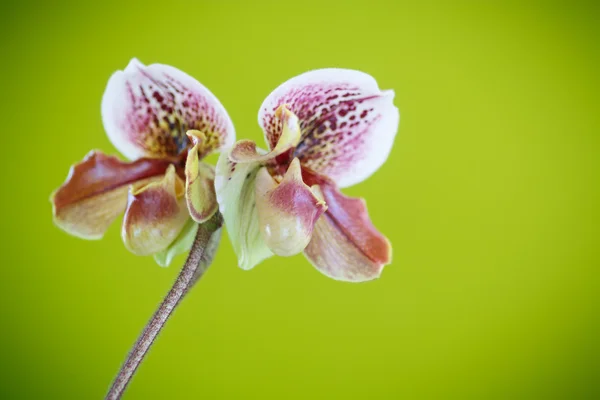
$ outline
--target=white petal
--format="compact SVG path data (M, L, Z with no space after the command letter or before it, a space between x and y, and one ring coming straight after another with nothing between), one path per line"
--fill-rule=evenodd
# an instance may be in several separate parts
M305 166L331 178L341 187L346 187L364 180L378 169L387 159L396 134L399 121L399 112L393 104L394 91L381 91L376 82L370 75L359 71L340 69L322 69L308 72L287 81L272 92L263 103L259 112L259 123L263 128L267 142L272 149L282 133L282 124L275 112L280 106L285 105L299 118L302 137L295 154Z
M105 129L112 143L126 156L131 159L142 157L174 157L188 148L189 140L185 131L192 129L201 131L208 137L215 137L215 150L220 147L229 147L235 140L235 134L232 122L223 106L212 93L195 79L181 71L168 65L156 64L145 66L136 59L132 59L124 71L116 71L109 80L102 101L102 116Z

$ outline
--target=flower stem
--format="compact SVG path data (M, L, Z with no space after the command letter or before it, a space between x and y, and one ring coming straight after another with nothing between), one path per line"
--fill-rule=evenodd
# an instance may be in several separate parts
M222 218L218 212L213 219L199 226L195 239L186 261L172 287L144 329L130 352L112 384L106 396L106 400L115 400L120 399L132 378L151 346L175 308L191 288L201 277L210 263L215 247L213 235L220 236L219 229L222 223Z

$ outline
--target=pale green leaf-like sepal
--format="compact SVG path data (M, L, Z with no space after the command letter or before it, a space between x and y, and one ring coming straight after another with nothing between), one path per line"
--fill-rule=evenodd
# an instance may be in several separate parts
M255 195L255 182L257 173L261 167L259 162L235 163L230 160L228 152L222 152L216 167L215 189L220 210L224 218L231 242L238 259L238 265L243 269L247 270L252 268L263 260L273 255L262 238L259 225Z

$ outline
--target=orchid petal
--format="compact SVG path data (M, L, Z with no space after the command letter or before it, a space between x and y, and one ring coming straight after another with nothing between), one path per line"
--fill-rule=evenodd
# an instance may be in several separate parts
M187 158L185 170L186 178L186 197L187 205L190 215L196 222L201 223L209 219L218 209L218 204L216 198L214 187L214 169L209 165L199 161L199 144L196 144L190 151Z
M119 151L131 159L146 157L160 158L177 156L187 149L189 142L185 132L190 129L195 129L214 139L212 151L218 148L231 146L236 139L233 125L225 109L216 97L205 87L192 77L177 69L168 65L156 64L146 66L133 58L124 71L116 71L109 80L102 101L102 116L105 129L111 141Z
M255 142L248 140L242 140L236 143L230 154L230 160L237 163L252 162L266 162L296 147L301 137L301 133L298 117L283 105L276 110L275 114L282 122L282 133L279 137L277 142L270 152L266 153L261 149L257 149Z
M352 282L359 282L366 281L378 278L382 272L383 265L370 259L343 234L329 215L326 212L325 215L315 223L311 241L303 252L307 258L315 268L325 275L336 280Z
M314 229L312 239L306 248L305 254L314 266L324 274L335 279L356 282L378 278L384 266L391 262L391 246L387 238L380 233L373 225L370 220L364 199L351 198L344 195L332 185L323 182L319 187L328 206L325 216L318 221Z
M314 224L327 208L324 201L320 198L303 182L300 163L296 157L291 163L281 182L277 184L264 167L260 169L256 178L256 203L261 231L263 239L272 252L281 256L290 256L300 253L310 241Z
M260 163L236 163L230 160L230 152L223 152L220 156L216 168L215 189L220 211L223 216L233 248L238 258L238 264L243 269L250 269L263 260L273 255L262 238L256 209L255 184L257 173L261 167Z
M109 156L97 151L92 151L80 162L72 166L65 183L52 194L53 215L55 223L62 229L75 236L86 239L100 239L117 216L124 211L127 203L128 185L140 181L145 182L159 176L163 175L169 165L168 161L152 159L142 159L129 163L121 161L113 156Z
M376 82L370 75L359 71L340 69L323 69L308 72L287 81L273 91L262 104L259 113L259 122L265 133L265 138L271 148L276 145L282 132L282 124L275 112L281 105L286 105L299 118L302 137L293 155L298 157L303 165L331 178L341 187L347 187L362 181L376 171L387 159L397 131L399 120L399 112L393 104L394 91L381 91Z
M133 185L130 189L127 207L122 226L122 237L126 247L136 255L150 255L165 250L179 235L189 218L189 214L186 206L184 182L175 172L175 167L170 165L162 180L147 184Z

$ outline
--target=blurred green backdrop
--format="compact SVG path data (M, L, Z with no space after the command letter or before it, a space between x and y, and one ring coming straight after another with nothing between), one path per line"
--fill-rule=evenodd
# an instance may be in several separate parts
M131 385L126 399L196 398L203 399L485 399L583 399L600 397L599 175L600 81L599 2L389 1L209 2L172 0L167 2L4 2L0 6L3 150L2 316L0 397L10 399L101 399L130 346L176 276L181 258L169 269L160 269L151 258L136 258L123 248L116 223L102 242L85 242L69 236L52 226L49 193L63 181L70 165L94 148L115 152L104 134L100 117L100 99L109 76L135 56L145 63L160 62L174 65L199 79L221 99L236 124L238 138L263 139L255 118L263 98L282 81L309 69L334 66L364 70L375 76L382 88L394 88L401 115L400 131L388 162L371 179L345 191L350 195L367 197L373 221L394 243L394 261L378 281L357 285L338 283L319 274L301 257L270 259L249 273L238 269L228 240L224 240L213 267L174 316Z

